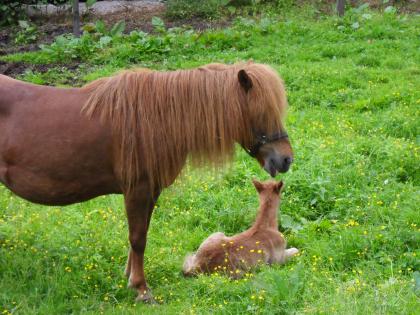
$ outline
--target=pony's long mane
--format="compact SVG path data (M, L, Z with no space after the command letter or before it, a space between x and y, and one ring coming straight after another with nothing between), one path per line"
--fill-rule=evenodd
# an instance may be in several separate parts
M281 119L286 102L282 81L269 66L252 63L243 63L233 65L211 64L196 69L162 72L143 69L125 71L114 76L97 80L82 88L91 94L83 110L90 118L97 115L104 121L109 121L119 142L118 155L121 179L127 187L132 187L141 176L148 176L150 181L164 187L170 184L183 166L188 154L196 165L205 162L222 163L233 155L235 141L247 147L252 144L253 138L252 130L258 129L268 133L281 129ZM254 84L247 93L238 80L238 72L244 69Z

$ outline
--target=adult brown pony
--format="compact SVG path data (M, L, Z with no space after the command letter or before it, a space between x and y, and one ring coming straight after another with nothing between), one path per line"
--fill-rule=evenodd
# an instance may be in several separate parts
M16 194L32 202L49 205L64 205L83 201L102 195L113 193L124 193L129 229L130 250L126 270L130 286L137 289L140 300L151 300L144 275L143 260L147 233L154 205L162 189L170 185L181 171L188 157L195 163L220 163L226 161L233 153L235 143L240 143L273 177L278 172L286 172L292 161L292 150L282 123L287 102L283 85L278 75L269 66L252 63L230 65L212 64L195 69L166 72L143 70L126 71L114 76L97 80L81 88L58 88L33 85L0 75L0 181Z

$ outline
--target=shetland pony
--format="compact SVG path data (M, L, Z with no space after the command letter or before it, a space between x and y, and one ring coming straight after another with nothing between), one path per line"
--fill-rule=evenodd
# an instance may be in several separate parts
M49 205L66 205L113 193L123 193L129 228L130 248L126 271L130 286L138 290L138 299L147 301L152 299L145 278L143 264L147 233L153 209L162 189L172 184L189 157L194 165L209 163L218 165L228 160L233 154L234 144L238 143L272 175L288 170L294 156L282 121L285 115L287 101L282 81L275 71L266 65L253 63L240 63L233 65L211 64L194 69L163 72L140 69L122 72L114 76L99 79L81 88L58 88L29 84L0 75L0 181L17 195L32 202Z
M282 234L278 229L277 213L280 201L280 192L283 186L283 182L268 181L263 183L257 181L253 181L254 185L259 193L260 205L256 219L253 225L247 230L239 234L229 237L220 232L215 233L209 236L200 246L195 254L186 257L183 268L183 272L186 277L200 273L207 273L220 272L225 273L234 278L241 277L246 272L257 265L262 263L271 264L282 264L299 252L296 248L286 249L286 241Z

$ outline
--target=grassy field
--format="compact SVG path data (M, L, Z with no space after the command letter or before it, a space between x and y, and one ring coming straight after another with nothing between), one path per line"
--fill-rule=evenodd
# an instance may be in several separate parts
M270 64L278 70L286 82L290 103L287 126L295 152L295 163L289 173L280 176L286 184L280 211L281 227L290 245L301 249L301 255L285 266L263 266L251 276L233 281L221 276L202 276L191 279L184 279L180 272L184 256L197 248L201 241L213 232L220 231L233 234L248 228L253 221L258 203L251 178L269 178L259 166L238 148L234 162L224 170L187 170L160 198L153 217L146 254L146 274L159 305L134 304L135 293L127 289L123 271L128 247L126 222L121 196L108 196L66 207L46 207L25 202L0 185L0 314L15 314L246 314L418 314L420 290L419 258L420 230L419 154L420 138L420 25L418 16L351 11L341 20L335 17L319 16L309 9L255 20L242 19L228 29L198 33L182 30L165 31L157 26L157 34L152 36L138 32L122 36L89 35L77 40L64 38L40 51L3 57L2 59L54 64L47 73L26 72L21 79L44 84L64 85L70 81L79 84L135 65L163 69L186 68L212 62L232 62L249 59ZM53 63L67 63L75 60L82 63L76 70L65 70Z

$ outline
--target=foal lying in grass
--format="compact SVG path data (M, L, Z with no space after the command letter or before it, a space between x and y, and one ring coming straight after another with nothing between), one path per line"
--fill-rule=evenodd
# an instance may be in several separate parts
M251 228L241 233L231 237L227 237L224 233L218 232L211 235L201 244L197 252L186 257L183 268L184 275L189 276L201 273L210 273L219 271L228 273L232 277L240 277L245 272L260 263L273 264L283 264L288 259L299 252L296 248L286 249L286 241L278 229L277 213L280 201L280 192L283 186L283 182L268 181L262 183L254 180L253 183L259 194L260 200L260 205L257 217Z

